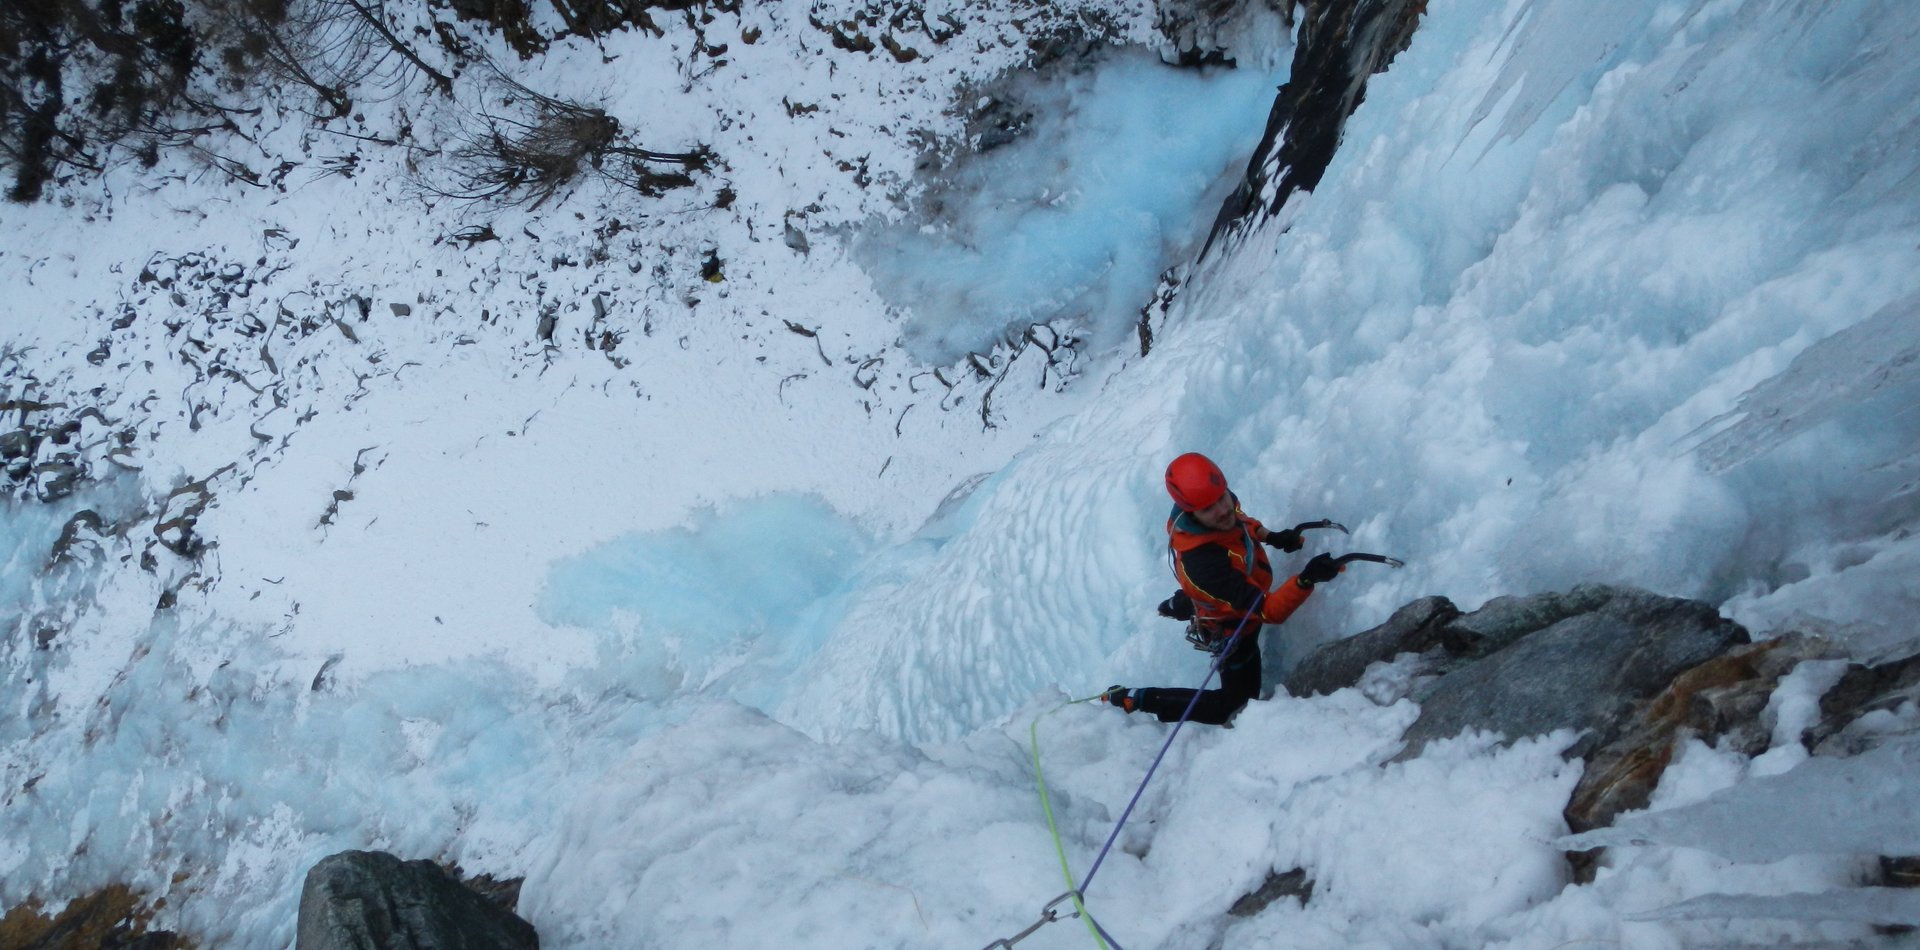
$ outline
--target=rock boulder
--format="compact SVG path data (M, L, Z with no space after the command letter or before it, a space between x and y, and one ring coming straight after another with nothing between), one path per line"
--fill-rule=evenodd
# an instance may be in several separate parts
M1423 653L1442 644L1451 626L1462 614L1446 597L1430 596L1412 602L1400 608L1383 624L1364 632L1323 646L1300 661L1285 677L1282 685L1289 694L1297 696L1324 695L1355 685L1370 663L1389 660L1402 653Z
M325 858L308 872L300 903L295 950L538 950L539 939L532 925L463 884L438 865L426 860L405 861L384 852L346 851Z
M1706 604L1627 589L1607 588L1591 609L1570 615L1443 675L1417 696L1422 713L1405 735L1407 745L1400 758L1416 756L1430 742L1477 728L1517 738L1572 728L1583 734L1568 753L1579 757L1614 740L1637 705L1664 691L1679 674L1749 640L1747 632ZM1456 624L1471 629L1478 612ZM1502 605L1521 614L1521 603Z

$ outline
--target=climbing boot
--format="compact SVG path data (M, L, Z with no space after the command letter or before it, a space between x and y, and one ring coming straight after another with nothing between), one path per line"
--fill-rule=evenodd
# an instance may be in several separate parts
M1136 707L1136 701L1125 687L1118 685L1114 685L1105 690L1098 698L1103 703L1119 708L1128 713L1135 711Z

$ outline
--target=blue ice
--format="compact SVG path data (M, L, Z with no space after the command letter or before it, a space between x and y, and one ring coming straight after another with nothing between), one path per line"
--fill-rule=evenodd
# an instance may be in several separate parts
M34 602L56 603L89 587L94 582L93 571L78 569L79 562L90 562L100 551L94 532L84 527L76 530L69 564L57 565L50 560L56 544L75 515L88 509L96 512L104 524L110 525L128 516L139 504L137 488L123 480L110 480L87 491L49 503L23 503L0 496L0 632L13 630L34 608ZM16 636L4 642L11 644L27 641L26 634L16 631Z
M633 665L628 673L640 694L681 689L711 691L766 709L784 696L786 676L821 645L837 619L847 580L875 544L862 530L814 497L773 494L695 513L689 526L621 537L554 564L535 609L545 622L600 632L615 661Z
M944 207L933 224L918 218L870 233L859 243L858 256L884 297L909 312L906 341L917 357L939 364L993 345L1000 333L1027 323L1080 317L1100 342L1108 342L1131 325L1162 270L1196 249L1229 187L1259 140L1275 88L1285 69L1180 70L1165 65L1148 52L1118 51L1092 73L1061 78L1056 86L1029 90L1035 119L1022 140L977 157L950 175L961 183L939 197Z
M10 626L22 608L36 571L31 560L39 554L44 554L43 536L47 534L47 513L39 506L22 506L10 500L0 500L0 621Z

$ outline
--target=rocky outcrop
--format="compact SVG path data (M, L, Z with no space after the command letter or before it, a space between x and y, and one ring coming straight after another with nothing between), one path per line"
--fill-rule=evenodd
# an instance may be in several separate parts
M1588 764L1563 813L1570 831L1576 833L1610 825L1620 813L1646 807L1665 770L1684 741L1695 738L1751 757L1767 750L1773 738L1762 717L1781 678L1805 660L1826 658L1831 648L1823 642L1795 635L1737 647L1682 673L1655 698L1637 708L1613 740L1588 755ZM1576 855L1576 869L1585 872L1588 862Z
M1427 743L1475 728L1516 738L1572 728L1582 734L1568 754L1582 757L1616 738L1635 706L1659 694L1680 674L1749 639L1745 630L1704 604L1627 589L1610 589L1610 595L1593 607L1517 637L1511 643L1453 669L1416 696L1422 713L1406 734L1402 758L1416 756Z
M1274 101L1262 141L1250 161L1245 178L1222 206L1208 240L1207 249L1225 237L1278 212L1295 191L1316 188L1340 141L1345 121L1362 102L1369 76L1385 70L1395 56L1409 46L1426 0L1309 0L1303 4L1290 77Z
M384 852L346 851L321 860L307 875L299 907L296 950L537 950L539 942L534 928L506 907L461 882L435 863L423 860L405 861ZM497 884L494 892L517 897L517 886L500 891Z
M1298 663L1283 680L1286 691L1299 696L1323 694L1358 684L1368 665L1408 653L1422 654L1421 683L1413 690L1423 714L1408 731L1405 757L1416 755L1427 742L1471 729L1494 731L1516 738L1572 727L1587 733L1570 754L1582 755L1611 741L1623 731L1638 705L1667 689L1681 673L1747 640L1746 632L1702 604L1606 585L1583 585L1569 591L1496 599L1466 615L1444 597L1428 597L1409 603L1378 627L1322 647Z
M1288 27L1292 26L1293 4L1287 0L1160 0L1156 5L1156 28L1165 41L1159 56L1169 64L1183 67L1236 65L1233 51L1251 19L1263 15L1277 18Z
M1571 728L1583 733L1568 754L1582 757L1618 739L1642 704L1668 690L1682 673L1749 641L1746 631L1702 603L1669 598L1630 588L1586 584L1566 592L1499 598L1466 615L1444 597L1427 597L1404 606L1383 625L1318 649L1297 665L1283 681L1288 693L1301 696L1327 693L1357 684L1368 665L1408 653L1422 653L1422 682L1412 691L1423 712L1407 733L1402 759L1416 756L1427 743L1474 728L1517 738Z
M1855 755L1875 746L1882 731L1873 727L1876 719L1897 720L1900 711L1920 708L1920 654L1876 665L1851 665L1837 683L1823 695L1820 703L1821 719L1802 739L1809 749L1820 755Z
M85 407L76 412L64 402L47 403L30 398L9 398L14 387L11 377L0 388L0 477L0 486L14 496L48 502L67 497L95 475L80 445L91 436L94 443L106 438L97 432L108 424L98 408ZM0 353L0 367L11 372L16 353ZM115 433L110 438L129 439L131 434Z
M1620 814L1646 808L1665 770L1685 742L1697 740L1747 756L1759 755L1778 741L1769 708L1780 681L1804 662L1839 658L1833 642L1788 631L1751 643L1746 632L1707 605L1620 587L1586 585L1564 592L1497 599L1466 615L1441 596L1410 602L1380 626L1321 648L1297 664L1283 681L1288 692L1305 697L1360 685L1368 666L1412 653L1420 656L1409 695L1422 706L1399 759L1417 756L1428 743L1474 728L1517 738L1570 728L1581 732L1567 754L1587 763L1563 813L1569 829L1577 833L1611 825ZM1889 737L1908 735L1920 715L1920 654L1876 665L1854 664L1820 698L1820 718L1799 739L1815 755L1847 757L1870 751ZM1882 859L1886 880L1907 886L1920 859L1894 854ZM1600 851L1570 853L1576 881L1589 881Z
M153 910L126 885L115 884L69 902L58 914L44 915L40 902L32 899L10 908L0 920L0 947L16 950L185 950L192 946L173 932L147 929Z
M1296 898L1302 905L1311 900L1315 884L1303 868L1295 868L1283 873L1276 870L1270 870L1263 884L1255 890L1239 898L1228 910L1228 915L1236 917L1252 917L1258 915L1274 902L1287 898Z
M1299 662L1284 679L1284 687L1288 693L1298 696L1323 695L1357 684L1368 665L1405 653L1424 653L1435 647L1446 646L1449 653L1464 653L1464 645L1446 641L1462 613L1446 597L1430 596L1405 605L1393 614L1386 623L1357 635L1323 646Z
M1307 697L1360 686L1379 702L1407 696L1422 706L1396 761L1417 756L1427 744L1473 728L1516 739L1571 728L1581 733L1566 754L1587 762L1562 814L1570 831L1578 833L1613 825L1617 817L1646 808L1665 771L1685 743L1697 741L1750 757L1768 751L1780 738L1772 706L1780 681L1806 661L1839 659L1838 645L1791 631L1774 631L1758 643L1708 605L1624 587L1585 585L1564 592L1498 598L1465 615L1445 597L1425 597L1403 606L1381 625L1318 649L1295 665L1282 682L1290 694ZM1820 697L1818 719L1798 739L1815 756L1853 757L1910 736L1920 723L1920 658L1919 654L1888 662L1851 665ZM1282 898L1312 899L1313 883L1301 868L1282 873L1275 869L1261 887L1239 898L1232 913L1253 913ZM1886 889L1920 887L1920 855L1881 854L1876 884ZM1574 883L1591 883L1605 848L1567 853ZM1403 664L1395 676L1367 678L1368 667L1393 660Z
M1620 813L1646 808L1664 772L1685 741L1696 739L1752 757L1768 749L1773 739L1763 715L1781 678L1805 660L1826 658L1831 648L1823 641L1792 635L1734 648L1678 675L1657 697L1637 707L1612 741L1588 754L1588 764L1563 813L1570 831L1577 833L1611 825ZM1600 853L1596 850L1569 854L1577 883L1590 882Z

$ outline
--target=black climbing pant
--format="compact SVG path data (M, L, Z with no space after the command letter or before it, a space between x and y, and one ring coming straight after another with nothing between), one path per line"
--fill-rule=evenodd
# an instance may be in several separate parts
M1224 724L1250 700L1257 697L1262 686L1261 657L1258 640L1261 624L1249 621L1232 652L1222 662L1219 674L1219 687L1200 691L1189 721L1206 724ZM1154 714L1163 722L1178 722L1197 691L1189 688L1141 688L1133 691L1137 710Z

